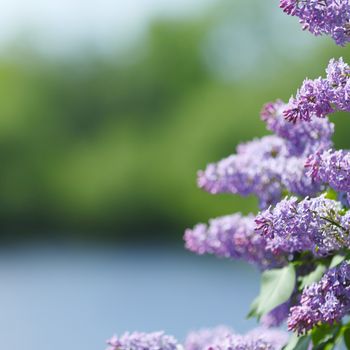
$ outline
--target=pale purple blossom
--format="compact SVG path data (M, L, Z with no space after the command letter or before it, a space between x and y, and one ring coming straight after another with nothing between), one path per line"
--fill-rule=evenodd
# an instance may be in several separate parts
M240 335L233 332L228 327L218 327L220 328L209 329L205 329L195 332L190 333L185 342L184 350L281 350L288 340L288 336L286 333L276 329L274 330L261 327L255 329L244 335Z
M286 140L286 145L290 156L301 156L308 155L315 152L320 149L327 149L332 147L332 137L334 133L334 123L329 122L328 118L313 118L308 122L302 120L293 126L286 120L283 113L287 106L283 101L279 100L265 104L261 112L261 119L267 124L267 129L273 132L278 136Z
M297 92L296 96L291 98L283 113L286 119L295 123L298 121L309 121L315 117L323 118L336 111L350 111L350 67L340 58L339 60L331 59L326 70L327 78L320 77L314 80L305 79L301 87Z
M332 91L327 80L320 78L313 80L305 79L301 87L297 92L296 96L291 98L289 101L288 106L284 113L286 119L295 123L300 120L309 121L314 116L322 118L334 112L331 102L330 93Z
M250 142L240 144L237 148L237 154L232 155L222 160L215 164L209 164L205 170L198 173L198 186L213 194L220 193L236 193L245 196L252 194L256 194L264 206L279 199L281 195L282 187L280 181L280 176L287 153L285 142L280 138L276 136L267 136L260 139L256 139Z
M260 322L263 326L270 328L271 327L277 327L279 326L287 319L291 305L291 301L289 299L287 302L283 303L261 317Z
M204 224L198 224L192 229L187 229L184 235L185 245L187 249L198 254L213 254L219 257L244 260L259 267L259 268L264 269L271 267L281 266L285 261L283 257L277 255L266 249L265 239L254 231L255 226L253 214L245 217L237 213L236 214L225 216L210 220L208 225Z
M295 197L285 198L274 207L266 210L258 214L256 218L256 231L262 235L265 239L267 248L276 253L293 253L306 251L310 251L317 256L324 256L341 249L350 247L350 239L349 230L346 222L346 218L343 214L342 206L340 202L325 198L322 194L321 196L314 198L306 198L300 201Z
M237 154L229 156L215 164L209 164L205 170L198 173L198 186L213 194L222 193L228 193L239 194L243 196L254 194L259 198L260 208L264 209L270 205L278 202L282 197L284 191L294 192L299 195L314 195L320 190L320 186L311 179L306 176L306 171L304 167L305 157L293 157L288 150L286 140L276 136L264 136L266 137L242 144L237 147Z
M133 333L126 332L121 337L114 336L106 342L109 346L106 350L175 350L179 349L179 345L176 339L172 336L167 335L163 332L144 333L138 332L131 332Z
M319 282L314 283L304 289L301 296L299 305L291 307L291 312L288 321L288 329L302 334L313 328L316 324L325 323L332 324L339 321L350 312L350 265L347 261L338 266L329 270L322 278Z
M315 35L330 35L338 45L344 45L350 41L350 28L349 24L350 16L350 4L348 0L280 0L280 6L284 12L292 16L297 16L304 30L308 30Z
M214 328L206 328L198 330L199 331L190 332L186 338L184 345L184 350L207 350L211 346L218 343L223 339L235 333L230 327L224 326L218 326Z
M335 190L342 192L350 193L350 151L341 150L335 151L330 149L323 152L317 152L307 158L306 166L308 169L308 175L314 180L319 183L327 184Z

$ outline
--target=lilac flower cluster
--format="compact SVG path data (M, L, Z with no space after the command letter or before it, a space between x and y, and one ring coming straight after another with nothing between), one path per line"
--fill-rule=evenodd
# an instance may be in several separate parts
M350 233L348 227L348 216L343 214L342 205L338 202L327 198L323 195L315 198L306 198L299 202L296 197L285 198L273 208L270 208L258 214L256 218L256 231L262 235L265 239L267 248L276 253L291 253L307 251L311 251L317 256L324 256L340 249L350 247Z
M271 330L263 327L255 329L245 335L240 335L233 332L233 330L225 326L220 326L213 329L205 329L195 332L191 332L187 337L183 347L174 337L164 334L164 332L144 333L125 333L120 337L114 336L107 341L108 346L107 350L179 350L183 349L188 350L208 350L212 349L223 350L280 350L287 343L288 335L284 332L277 330Z
M316 182L327 184L335 190L342 192L350 193L350 152L342 150L335 151L331 149L329 149L323 152L317 152L309 157L306 163L306 167L309 168L308 175L312 177Z
M278 330L274 330L263 328L257 328L244 335L240 335L235 333L226 327L217 327L219 328L201 330L197 332L193 332L189 334L185 342L185 350L263 350L280 350L287 342L288 338L287 334Z
M326 70L327 75L325 79L320 77L314 80L306 79L303 83L301 87L297 92L296 96L291 98L286 109L283 112L287 120L294 122L301 120L310 121L312 118L317 117L322 118L336 111L350 111L350 84L349 80L350 76L350 67L340 58L339 60L331 59Z
M265 238L256 234L254 231L255 225L253 216L242 217L241 214L234 214L210 220L209 225L201 224L196 225L193 229L186 229L184 237L187 249L198 254L202 254L207 253L222 257L234 259L243 259L257 266L261 269L265 269L282 265L285 261L283 257L274 254L270 251L266 250Z
M316 324L325 323L331 324L335 322L340 321L343 316L350 312L350 263L344 262L340 265L331 269L324 275L320 281L305 288L300 299L300 304L291 308L291 313L288 320L288 329L298 332L298 334L302 334L313 328Z
M262 325L268 328L274 327L278 327L279 326L287 319L291 305L291 299L286 302L281 304L266 314L261 317L260 322Z
M106 342L109 346L106 350L176 350L180 347L177 341L174 337L164 334L164 332L142 333L136 332L130 333L126 332L120 337L114 336Z
M303 121L291 127L290 123L286 123L285 118L283 113L287 106L283 101L277 100L276 102L268 103L264 106L261 112L261 119L266 123L267 129L273 132L278 136L284 139L290 156L302 156L314 153L320 149L327 149L333 146L332 137L334 133L334 124L329 122L328 118L321 119L315 118L308 123Z
M222 193L230 193L239 194L243 196L254 194L258 196L260 203L260 208L265 208L272 204L277 203L281 198L284 190L295 191L300 195L316 194L320 189L320 186L311 179L306 176L306 171L304 167L305 158L291 156L283 139L277 136L266 136L261 139L252 141L248 143L239 145L237 149L237 154L224 159L215 164L210 164L205 171L198 172L198 186L213 194Z
M209 224L197 224L194 228L185 230L184 238L187 249L198 254L210 254L231 259L242 259L256 266L261 270L275 269L264 272L260 294L253 303L250 314L257 315L262 326L244 335L237 334L230 328L223 326L190 333L182 347L176 339L161 332L151 333L126 333L120 337L115 336L108 340L108 350L281 350L288 341L286 334L271 327L278 327L287 319L288 329L301 335L322 324L332 325L350 313L350 259L350 213L350 151L334 150L332 140L334 126L327 117L335 111L350 111L350 66L341 59L331 59L326 70L326 78L306 79L294 97L286 104L279 100L265 105L261 112L261 118L273 134L238 145L236 153L216 163L209 164L205 170L198 173L198 185L210 193L230 193L245 196L253 194L258 197L261 211L257 216L249 215L245 217L238 213L209 220ZM280 7L288 14L299 17L303 27L316 35L329 34L340 46L350 41L350 0L280 0ZM320 334L306 338L314 347L321 340L325 346L334 346L332 342L350 328L332 328ZM293 348L293 342L287 348Z
M280 0L280 6L284 12L290 15L299 17L299 18L304 30L308 30L315 35L330 35L338 45L344 45L350 41L350 2L347 0Z
M284 161L287 155L287 150L285 144L282 139L276 136L266 136L261 139L257 139L247 143L237 146L237 154L228 157L220 161L216 164L209 164L205 170L198 173L198 186L213 194L220 193L236 193L245 196L249 195L253 193L258 195L262 208L279 200L282 192L281 177L281 169L284 165Z
M184 345L184 350L205 350L209 348L215 344L217 344L227 337L233 335L234 331L230 327L224 326L218 326L214 328L207 328L192 332L187 335Z
M222 193L232 193L244 196L254 194L258 196L261 210L272 204L276 204L282 197L285 190L303 196L316 194L322 187L311 178L306 175L306 170L304 166L306 158L317 151L328 149L333 145L331 139L334 132L334 125L326 119L314 119L311 123L303 122L299 123L293 127L285 120L283 113L286 106L281 100L265 105L260 116L265 122L269 130L273 131L277 135L267 136L237 146L237 153L226 158L215 164L209 164L205 170L198 173L198 186L213 194Z

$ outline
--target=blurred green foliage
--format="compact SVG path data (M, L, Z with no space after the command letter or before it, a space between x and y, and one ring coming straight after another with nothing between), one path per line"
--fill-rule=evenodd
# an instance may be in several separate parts
M277 49L282 42L263 33L258 39L264 49L264 55L256 57L258 63L246 70L245 77L224 79L217 74L206 58L205 44L210 36L225 19L221 11L185 20L158 20L151 25L147 35L127 51L107 55L91 51L58 59L47 58L33 48L24 50L9 48L0 58L0 154L2 161L0 176L0 217L3 238L59 235L129 240L144 238L145 240L179 238L184 228L212 217L238 211L247 212L256 210L256 199L224 195L212 197L196 188L195 174L198 169L233 152L238 143L266 133L263 123L259 121L259 110L265 102L279 98L288 99L306 76L315 77L322 74L330 56L341 56L350 61L349 49L335 48L331 41L312 38L320 43L302 58ZM336 146L349 147L350 143L346 126L348 116L340 115L334 118L337 124ZM264 28L264 18L255 13L256 35ZM232 11L230 21L240 16L240 12ZM232 56L242 59L239 48ZM295 22L295 31L300 31L299 25Z

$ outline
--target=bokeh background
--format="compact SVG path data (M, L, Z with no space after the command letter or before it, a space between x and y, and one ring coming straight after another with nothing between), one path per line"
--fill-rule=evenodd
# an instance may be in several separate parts
M2 165L0 173L0 342L3 348L36 350L103 349L105 338L128 329L151 331L162 329L183 339L187 329L226 323L243 332L255 322L244 320L250 299L257 293L259 280L257 272L243 264L223 261L208 257L195 257L183 251L182 238L184 229L209 218L238 211L245 213L256 210L256 199L224 195L211 196L196 188L196 170L233 152L237 144L268 133L258 116L263 103L280 98L287 100L306 76L312 78L322 75L330 57L341 57L350 62L349 48L337 48L329 38L316 38L302 31L296 19L287 17L278 9L278 0L183 0L75 1L13 0L3 5L0 14L0 155ZM336 124L335 146L349 148L348 117L340 114L333 117Z

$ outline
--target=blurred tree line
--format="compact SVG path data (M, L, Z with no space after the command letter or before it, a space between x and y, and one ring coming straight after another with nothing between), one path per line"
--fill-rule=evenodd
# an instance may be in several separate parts
M0 210L1 236L5 239L59 236L81 238L132 240L164 240L181 237L184 228L212 217L238 211L246 213L256 207L254 198L243 199L229 195L211 196L197 189L195 175L198 169L233 152L238 143L267 133L259 117L259 110L265 102L279 98L288 99L306 76L315 77L322 74L330 56L341 56L350 61L349 49L336 49L332 43L321 39L308 56L300 60L277 48L281 39L260 35L262 28L268 33L258 9L253 12L257 44L264 50L264 54L255 53L257 60L253 67L246 68L244 77L235 78L216 73L226 49L231 43L224 40L215 49L215 57L210 56L210 39L224 21L223 14L213 13L190 19L158 20L151 24L146 35L131 48L111 54L105 54L87 50L79 54L53 59L41 54L36 48L18 49L15 45L2 53L0 61L0 154L2 161L0 176ZM335 116L337 128L336 146L349 147L350 143L347 130L347 116ZM232 53L231 60L246 60L239 48ZM229 18L231 22L241 14L236 7ZM295 22L295 32L301 30Z

